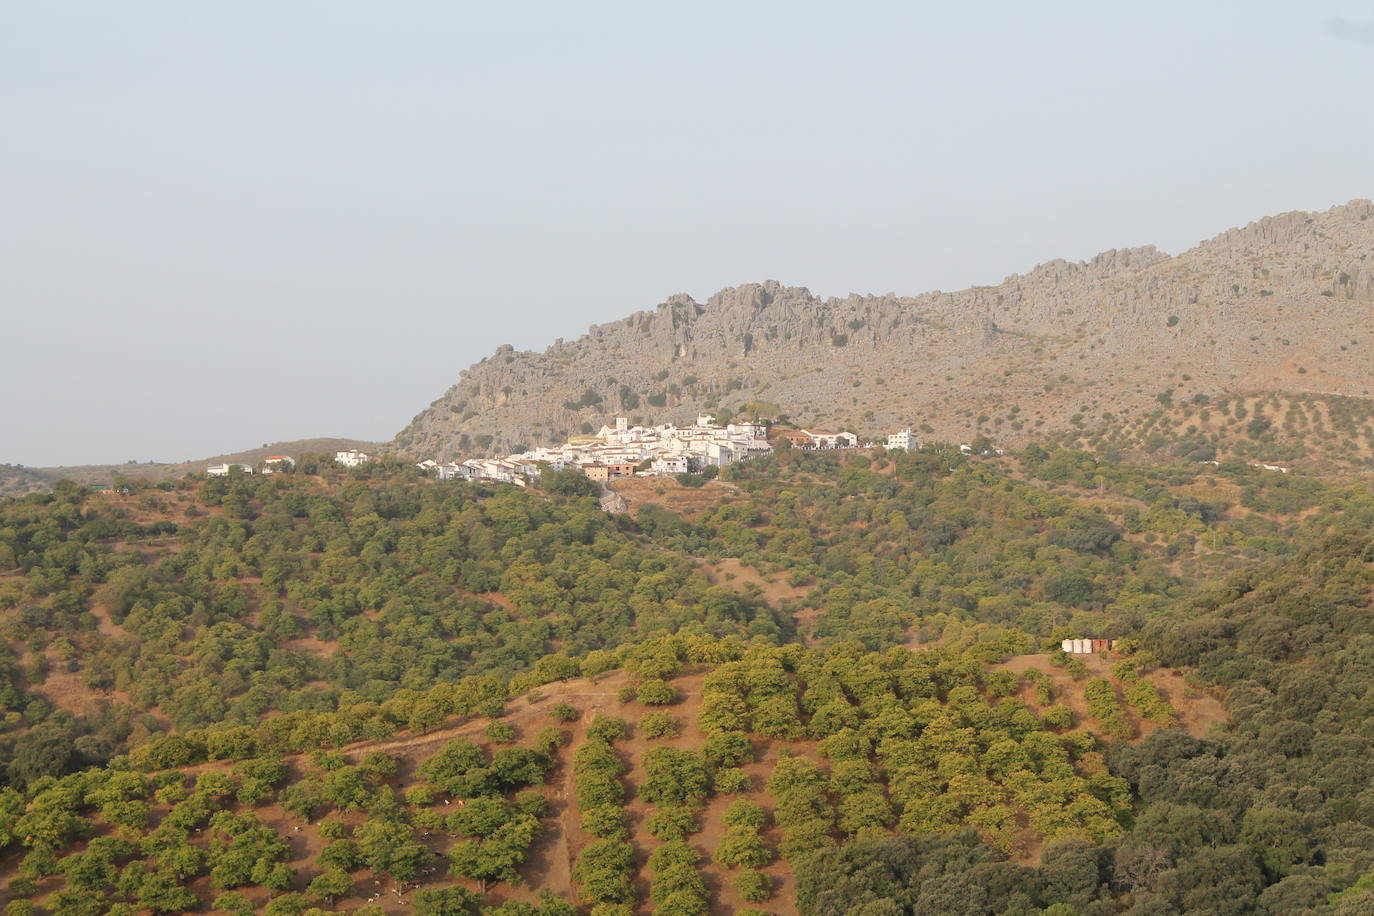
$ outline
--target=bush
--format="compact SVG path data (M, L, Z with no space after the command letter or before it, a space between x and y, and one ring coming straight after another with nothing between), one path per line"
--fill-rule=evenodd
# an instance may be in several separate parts
M533 789L525 789L516 793L512 801L515 807L519 812L535 818L541 818L547 815L549 808L549 801L545 796Z
M1084 687L1083 693L1090 713L1099 723L1108 736L1119 739L1131 738L1133 731L1122 710L1113 687L1108 681L1102 678L1093 678Z
M214 909L221 910L231 914L251 914L254 910L254 905L249 899L237 892L230 891L222 893L215 897L212 905Z
M669 714L661 712L656 712L645 715L639 723L640 731L648 738L664 738L677 736L680 731L680 723L677 718Z
M473 892L461 887L447 887L443 888L427 888L418 890L413 894L412 902L416 916L455 916L472 911L480 900L479 896Z
M579 716L577 710L572 706L565 702L561 702L551 707L549 713L554 720L559 722L566 723L575 721Z
M636 697L640 702L650 705L670 705L678 701L679 697L678 691L664 680L655 678L643 681L639 686L636 692Z
M680 749L660 746L649 750L644 757L645 778L640 788L640 796L650 803L664 805L696 805L705 799L710 789L710 781L705 763L699 754Z
M753 787L753 780L744 770L737 767L718 769L714 775L714 791L723 794L736 794L750 791Z
M634 871L634 850L628 843L617 840L597 840L584 849L573 871L573 877L579 883L583 898L591 903L628 903L634 899L633 875Z
M587 730L587 735L592 738L599 738L608 742L612 742L626 738L628 731L627 725L623 719L611 716L597 715L592 721Z
M319 832L323 838L331 840L342 839L350 833L350 827L338 819L331 819L322 820L319 825ZM416 785L407 790L407 804L429 804L433 802L432 791L428 786ZM422 790L431 797L425 802L411 801L409 797L416 790Z
M566 737L562 731L554 726L546 726L537 733L533 742L534 749L547 757L552 757L563 744Z
M728 827L746 826L758 830L762 829L767 819L767 813L761 806L745 800L737 800L729 805L723 816L723 823Z
M653 836L663 841L680 840L699 830L696 815L692 810L682 807L665 807L657 810L646 821L646 830Z
M626 820L626 811L619 806L605 805L584 810L582 816L582 829L589 834L600 839L617 839L624 840L629 838L629 831Z
M512 743L516 737L516 731L513 726L506 722L492 721L485 728L486 737L494 743L505 744Z
M744 901L756 903L766 900L772 895L772 883L769 877L754 869L742 869L732 880L732 884Z
M738 731L720 731L710 734L702 748L702 752L709 765L713 767L735 767L754 760L753 745L745 733Z
M10 896L16 898L32 896L38 892L38 884L31 878L17 876L11 879L7 889Z
M755 827L746 825L730 828L718 847L713 859L719 864L728 868L739 866L754 868L767 864L773 857Z

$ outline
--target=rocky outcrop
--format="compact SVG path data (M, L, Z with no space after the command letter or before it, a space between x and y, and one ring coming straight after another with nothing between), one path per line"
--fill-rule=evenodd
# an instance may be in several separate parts
M1323 213L1285 213L1222 233L1178 257L1150 247L1108 250L1086 262L1051 261L993 286L907 297L854 295L825 299L770 280L722 290L702 304L682 294L622 320L595 326L575 342L559 340L542 353L503 348L461 373L457 383L398 434L395 443L404 453L447 458L559 441L620 414L655 422L688 420L703 411L734 411L748 402L769 402L798 422L856 427L866 434L912 424L942 438L969 438L982 432L1012 444L1034 434L1153 408L1166 391L1174 400L1243 389L1305 391L1368 397L1374 378L1374 205L1360 199Z

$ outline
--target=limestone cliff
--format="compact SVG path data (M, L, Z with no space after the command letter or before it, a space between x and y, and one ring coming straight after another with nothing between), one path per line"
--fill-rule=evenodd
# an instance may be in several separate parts
M1229 230L1176 257L1150 247L1107 251L1086 262L1052 261L992 286L906 297L853 295L827 299L771 281L722 290L702 304L683 294L538 353L504 348L460 373L459 381L399 433L394 444L406 454L447 458L559 441L618 413L654 422L677 421L755 401L771 402L798 423L848 426L868 435L911 424L938 438L969 439L983 432L1012 445L1032 435L1151 409L1164 391L1176 400L1235 391L1281 391L1370 396L1374 376L1374 204L1358 200L1322 213L1288 212Z

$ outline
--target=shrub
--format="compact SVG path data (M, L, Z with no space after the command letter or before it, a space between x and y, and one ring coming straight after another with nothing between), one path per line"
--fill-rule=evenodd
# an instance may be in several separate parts
M514 726L504 722L494 721L488 724L485 729L486 738L495 743L506 744L513 742L517 736Z
M682 807L664 807L655 811L646 821L646 829L652 836L665 841L680 840L697 831L698 827L696 814L690 809Z
M642 682L637 689L636 697L640 702L651 705L670 705L678 701L679 697L678 691L664 680L656 678L651 678Z
M747 762L752 762L754 758L753 747L747 735L739 731L718 731L709 736L703 746L702 752L709 765L713 767L735 767Z
M746 825L729 828L718 847L713 859L719 864L728 868L740 866L755 868L771 862L772 856L755 827Z
M624 720L616 717L597 715L592 721L587 730L588 737L599 738L608 742L613 742L625 738L628 730Z
M563 744L566 736L561 730L554 726L546 726L537 733L533 741L533 746L536 751L547 757L553 757L557 751Z
M728 827L747 826L759 831L767 821L767 813L761 806L745 800L737 800L729 805L723 816L723 823Z
M744 901L756 903L766 900L772 895L771 879L764 874L754 869L743 869L736 874L732 880L733 885Z
M655 712L644 715L639 724L640 731L648 738L664 738L677 736L680 731L680 723L677 718L669 714L661 712Z
M349 826L339 820L333 818L320 821L319 830L321 836L326 839L333 840L341 839L348 835L350 831ZM416 785L406 792L408 797L413 790L424 790L424 793L431 796L426 802L411 802L407 799L408 803L415 804L428 804L433 802L432 791L428 786Z
M700 803L709 794L710 782L706 765L701 756L695 753L671 747L655 747L645 754L644 761L645 775L640 791L640 796L652 804L673 805L692 805Z
M744 770L737 767L718 769L714 775L714 792L725 794L736 794L750 791L753 787L753 780Z
M624 840L629 838L629 831L626 820L626 811L622 808L611 804L584 809L582 816L582 828L586 833L601 839L617 839Z
M634 899L633 875L634 869L634 850L628 843L617 840L599 840L588 845L583 851L573 871L573 877L580 884L582 897L590 903L628 903Z
M1116 692L1108 681L1102 678L1094 678L1085 685L1083 692L1091 715L1096 718L1106 733L1113 738L1124 739L1132 736L1133 731L1128 723L1117 699Z
M32 896L38 892L38 885L33 879L26 877L14 877L7 888L9 895L16 898Z
M694 867L700 859L688 844L679 840L673 840L665 843L651 854L648 865L653 871L663 871L671 867L685 865L689 867Z
M547 797L532 789L525 789L516 793L512 801L516 809L520 812L535 818L541 818L547 815L549 808L549 803Z

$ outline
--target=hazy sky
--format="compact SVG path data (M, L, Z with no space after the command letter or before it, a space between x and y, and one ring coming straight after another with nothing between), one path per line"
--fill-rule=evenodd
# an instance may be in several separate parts
M993 282L1054 257L1086 258L1103 249L1150 243L1177 252L1229 226L1287 209L1320 209L1374 193L1374 2L931 3L815 2L491 2L84 2L0 0L0 460L35 465L201 457L279 440L325 435L388 439L473 363L504 342L536 350L684 291L702 300L723 286L772 278L823 294L915 292Z

